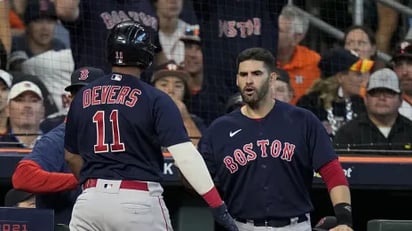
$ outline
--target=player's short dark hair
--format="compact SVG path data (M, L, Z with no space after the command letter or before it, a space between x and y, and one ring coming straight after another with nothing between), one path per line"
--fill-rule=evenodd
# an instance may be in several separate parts
M264 62L265 67L270 71L268 72L274 72L277 70L276 65L276 60L272 53L268 50L263 48L257 47L253 47L255 48L249 48L244 50L240 52L237 58L237 63L236 61L237 68L239 68L239 64L244 61L251 60L261 61Z

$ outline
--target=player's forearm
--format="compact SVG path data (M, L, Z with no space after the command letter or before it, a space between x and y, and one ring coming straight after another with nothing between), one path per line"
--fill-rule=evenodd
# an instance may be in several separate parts
M349 187L345 185L338 185L340 186L333 187L329 192L332 203L334 208L334 212L337 219L338 225L346 225L352 227L353 223L352 218L352 210L350 192Z
M78 178L79 180L80 172L80 171L83 165L83 161L84 162L81 156L76 154L71 153L66 150L65 151L65 159L69 166L69 167L73 173L77 180Z
M333 187L330 191L329 193L331 201L333 205L334 206L340 203L346 203L351 204L351 199L349 187L345 185L338 185L340 186Z
M14 188L34 193L49 193L65 191L70 190L76 188L78 183L73 174L67 173L49 172L42 169L40 165L35 162L31 160L21 160L13 173L12 180L13 186Z
M351 199L348 181L347 181L340 163L339 164L338 158L327 163L318 170L324 180L329 192L331 201L333 205L335 214L339 225L345 225L352 226L352 216Z
M175 161L176 165L193 188L198 194L202 195L205 200L211 207L215 207L220 206L223 202L220 197L215 187L206 165L203 159L200 154L197 150L192 143L188 142L187 143L179 144L168 147L169 152L171 153Z

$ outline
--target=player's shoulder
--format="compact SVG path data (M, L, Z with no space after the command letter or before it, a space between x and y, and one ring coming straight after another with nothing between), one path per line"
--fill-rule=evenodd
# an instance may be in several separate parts
M209 130L216 129L222 129L222 128L227 126L227 125L235 123L240 120L242 116L243 117L241 113L240 108L238 108L234 110L233 111L223 115L215 119L209 126Z
M282 114L286 117L293 119L308 119L312 120L314 119L316 120L317 118L312 112L302 107L297 106L287 103L277 100L276 102L275 109L277 113L281 113Z
M43 140L57 140L64 139L65 129L66 125L65 123L61 123L61 124L51 130L42 136L37 142L41 142Z

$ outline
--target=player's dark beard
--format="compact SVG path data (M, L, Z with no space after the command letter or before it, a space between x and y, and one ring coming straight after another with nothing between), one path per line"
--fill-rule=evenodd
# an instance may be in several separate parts
M250 97L245 94L244 91L241 91L241 95L243 100L249 107L253 108L257 108L262 99L268 94L270 88L269 85L269 78L267 78L267 79L263 84L260 89L255 89L256 94Z

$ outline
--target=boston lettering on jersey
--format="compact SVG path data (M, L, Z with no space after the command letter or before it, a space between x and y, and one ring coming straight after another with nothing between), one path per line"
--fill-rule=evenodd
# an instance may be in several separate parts
M239 169L239 165L244 166L249 162L256 160L257 157L266 158L279 158L285 161L291 162L294 152L296 145L287 142L282 142L277 139L270 143L268 139L256 141L256 147L258 147L259 151L258 153L254 151L254 144L250 143L243 145L242 149L234 149L232 156L226 156L223 160L224 164L231 174L235 173Z
M233 20L229 21L223 20L219 20L219 37L223 37L224 36L230 38L238 37L245 38L249 36L256 35L261 35L261 20L262 19L254 17L256 18L245 20L247 21L235 21Z
M121 104L125 105L129 107L134 107L138 100L138 96L140 96L142 92L136 88L132 88L128 86L108 85L101 86L95 86L90 89L85 89L83 92L83 97L82 104L84 109L90 106L105 104Z
M130 11L126 12L122 10L118 10L120 11L102 12L100 15L107 29L111 29L112 28L117 24L123 21L126 21L131 20L139 22L146 26L153 28L156 31L158 27L158 23L156 18L150 15L143 12Z

